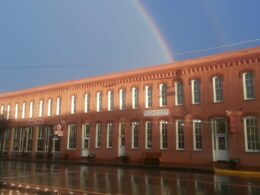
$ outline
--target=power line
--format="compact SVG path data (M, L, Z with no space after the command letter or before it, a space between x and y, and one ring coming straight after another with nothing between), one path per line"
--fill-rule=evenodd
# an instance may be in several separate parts
M206 48L204 48L195 50L191 50L180 52L174 53L174 56L188 55L193 54L205 52L219 49L223 48L227 48L236 46L243 45L260 41L260 38L256 38L254 39L238 42L236 42L220 45L214 47ZM0 69L45 69L52 68L50 69L57 68L65 68L78 67L83 66L81 67L88 66L94 66L99 64L100 65L105 65L105 61L104 63L87 64L70 64L52 65L46 65L36 66L32 65L16 66L0 66ZM119 62L122 63L126 63L126 61L124 62ZM115 63L114 61L113 63Z

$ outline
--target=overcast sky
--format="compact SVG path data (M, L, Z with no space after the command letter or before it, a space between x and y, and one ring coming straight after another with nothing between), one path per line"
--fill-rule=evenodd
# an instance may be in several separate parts
M4 92L25 89L48 84L130 70L136 68L173 62L173 57L177 61L205 56L226 51L260 46L260 27L259 23L260 13L260 0L242 0L238 1L232 0L205 0L187 1L165 0L54 0L37 1L33 0L0 0L0 92ZM194 51L193 55L188 53Z

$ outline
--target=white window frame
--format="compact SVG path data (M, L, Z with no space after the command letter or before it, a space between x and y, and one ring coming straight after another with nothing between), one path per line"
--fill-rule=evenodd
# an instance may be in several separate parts
M260 121L256 116L248 116L244 117L244 126L245 148L246 152L260 152ZM247 124L247 120L254 120L255 126L251 126L251 134L252 134L252 131L256 131L255 135L254 135L250 135L255 137L252 138L254 139L253 141L255 145L255 149L252 149L247 146L249 146L248 139L248 129L249 131ZM252 146L252 142L251 140L251 144Z
M52 114L52 100L50 97L48 100L48 106L47 115L49 118Z
M132 144L132 149L137 149L139 146L139 122L134 121L131 123L132 129L131 127L132 131L132 142L131 146ZM137 135L135 134L136 132L137 130ZM138 145L135 145L136 144Z
M56 100L56 115L61 115L61 101L62 103L61 97L57 97Z
M29 107L29 118L33 118L34 104L33 100L32 102L31 100Z
M184 86L183 82L179 81L177 82L175 82L175 105L178 106L184 105Z
M192 104L200 104L201 102L201 97L200 84L200 80L195 79L191 81L192 91Z
M112 148L113 144L113 132L114 126L112 122L108 122L110 123L107 123L107 148Z
M119 98L120 96L119 101L119 106L120 110L125 110L126 108L126 90L124 89L120 89L119 94Z
M254 100L255 98L255 93L254 78L254 73L252 72L247 72L243 73L243 86L244 100ZM245 77L248 75L250 76L249 80ZM250 89L251 91L248 90ZM249 94L250 92L250 96Z
M166 83L163 83L159 85L160 94L159 97L159 103L160 107L164 107L167 106L167 94L168 88ZM166 87L165 89L163 88Z
M82 129L83 133L82 131L83 136L82 141L83 142L82 145L82 149L89 149L90 143L89 144L90 140L91 127L89 123L86 123L82 125ZM88 144L87 148L86 146L85 142L86 143Z
M7 106L7 115L6 116L8 120L10 118L11 106L9 103Z
M146 85L145 88L145 108L151 108L153 103L152 104L153 100L153 96L152 98L153 94L153 91L152 86L148 85Z
M176 150L184 150L185 148L185 136L184 125L184 121L182 120L176 120ZM180 147L181 142L183 142L183 146Z
M213 77L213 99L214 103L216 103L223 102L224 98L223 93L223 78L218 76L214 76L216 77Z
M193 150L196 151L202 151L203 149L203 145L202 130L202 125L201 120L196 120L196 119L192 121L193 123ZM201 147L196 147L200 144L201 144ZM199 142L200 139L200 143Z
M114 109L114 91L113 90L109 90L108 93L108 111L113 111Z
M102 144L102 128L101 123L97 122L99 123L96 123L96 134L95 147L97 148L101 148Z
M26 116L26 102L23 102L22 105L22 114L21 118L24 119Z
M70 150L76 150L77 144L77 125L75 124L69 124L68 126L68 130L67 145L67 149ZM71 133L74 133L70 131L75 131L75 132L71 137ZM74 142L76 143L73 143Z
M97 108L96 106L97 112L101 112L102 110L102 92L97 92L96 97L97 98L96 101L97 106L96 104Z
M169 135L168 131L169 133L168 128L168 121L166 121L162 120L161 122L160 120L160 149L164 150L167 149L168 149L169 142L168 141L168 136L169 138L168 133ZM165 144L167 145L164 145Z
M15 119L18 119L19 115L19 104L17 102L15 105Z
M42 100L40 100L39 105L39 117L43 117L44 113L44 101Z
M132 89L132 109L137 109L139 106L139 92L138 88L134 87Z
M71 114L75 114L76 112L76 103L77 99L75 95L72 95L71 98Z
M152 121L146 121L145 124L145 148L148 149L152 149L153 145L153 126ZM152 132L149 132L150 131Z
M4 105L1 105L1 115L5 114L4 113Z
M89 113L90 111L90 93L85 93L84 98L84 111L85 113Z

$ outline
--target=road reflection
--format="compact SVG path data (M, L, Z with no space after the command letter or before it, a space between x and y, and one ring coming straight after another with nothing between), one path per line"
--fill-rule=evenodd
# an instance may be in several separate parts
M165 194L163 195L177 194L175 195L190 194L204 195L213 194L260 194L260 179L252 178L246 178L219 176L207 174L189 173L169 171L161 171L149 169L139 169L121 168L98 166L70 165L22 162L6 161L0 161L0 181L10 181L23 184L32 185L48 186L53 188L62 189L66 189L69 191L79 191L87 193L115 194L152 195Z

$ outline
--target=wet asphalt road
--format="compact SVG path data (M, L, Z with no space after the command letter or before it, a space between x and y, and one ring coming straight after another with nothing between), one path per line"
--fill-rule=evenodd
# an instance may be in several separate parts
M0 181L16 186L11 193L4 189L0 190L0 194L38 194L36 188L44 190L49 190L49 194L59 194L53 192L63 192L69 194L117 194L150 195L194 194L200 195L227 194L242 195L247 194L260 195L260 178L252 178L234 177L218 176L209 174L205 174L170 171L163 171L148 169L141 169L121 168L98 166L94 166L55 164L38 163L28 162L0 161ZM28 192L16 191L18 185L36 190Z

